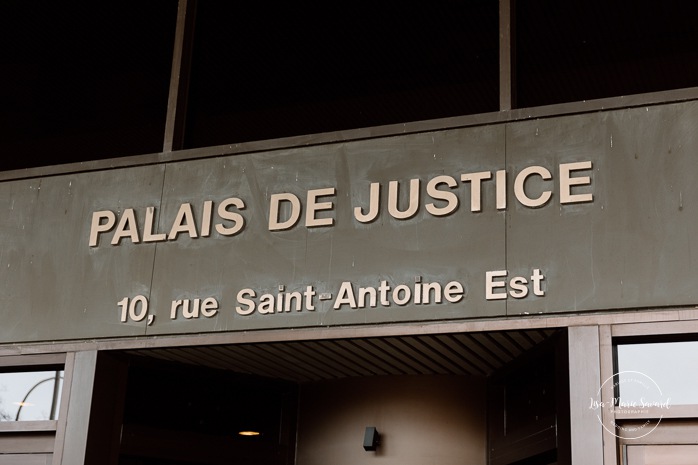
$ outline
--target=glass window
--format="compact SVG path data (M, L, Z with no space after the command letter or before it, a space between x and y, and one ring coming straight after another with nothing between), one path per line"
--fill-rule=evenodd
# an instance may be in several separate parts
M157 152L162 151L177 12L177 0L100 2L39 2L19 0L0 1L0 69L0 124L3 129L0 150L4 155L0 170L18 169Z
M657 403L676 405L698 404L698 392L695 388L698 384L698 341L688 341L684 342L669 342L638 344L626 344L617 346L619 376L617 382L621 403L627 405L634 403L638 404Z
M20 372L0 373L0 421L31 421L54 420L58 418L59 403L63 382L63 370L56 370L52 371L42 371Z
M694 24L698 9L698 2L640 2L628 0L607 1L603 0L538 0L516 3L516 95L519 108L686 88L698 85L698 29Z
M265 3L243 2L198 2L197 9L185 143L190 148L342 130L479 113L498 110L498 3L488 0L449 2L438 5L374 2L363 5L356 2L341 8L324 4L281 3L271 8Z

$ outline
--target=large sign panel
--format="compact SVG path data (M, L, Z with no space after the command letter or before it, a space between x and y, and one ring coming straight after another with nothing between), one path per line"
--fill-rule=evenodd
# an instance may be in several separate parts
M492 125L244 155L228 155L196 160L0 183L0 280L0 342L10 342L386 323L486 318L695 304L698 280L691 255L698 249L698 220L697 105L681 104Z

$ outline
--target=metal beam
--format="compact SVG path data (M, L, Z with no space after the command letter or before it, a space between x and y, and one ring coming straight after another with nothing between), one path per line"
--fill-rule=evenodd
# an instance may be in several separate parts
M516 43L515 36L515 0L499 0L499 67L500 111L510 110L516 108L515 87L515 47Z
M171 76L168 103L163 152L183 149L184 134L191 63L191 55L196 7L195 0L179 0Z

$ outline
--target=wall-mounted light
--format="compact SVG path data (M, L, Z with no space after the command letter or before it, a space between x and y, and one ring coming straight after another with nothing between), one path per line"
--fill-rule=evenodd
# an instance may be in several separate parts
M377 427L366 427L364 437L363 448L367 451L375 451L380 443L380 436L376 428Z
M241 436L249 436L247 437L254 436L259 436L261 433L257 431L249 430L244 430L237 433Z

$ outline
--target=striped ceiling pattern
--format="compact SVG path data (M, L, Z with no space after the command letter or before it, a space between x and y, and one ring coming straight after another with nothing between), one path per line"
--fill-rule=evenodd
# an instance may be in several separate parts
M412 375L427 374L487 376L551 336L556 329L532 329L528 330L359 338L312 340L303 341L161 348L132 350L127 353L168 361L208 367L301 383L350 377L390 375Z

